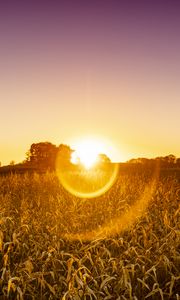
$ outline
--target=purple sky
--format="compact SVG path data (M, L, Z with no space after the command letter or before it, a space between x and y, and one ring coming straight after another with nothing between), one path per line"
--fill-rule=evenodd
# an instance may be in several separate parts
M117 149L116 154L112 154L112 160L125 160L133 157L166 155L170 153L180 156L180 26L180 1L174 1L69 1L14 1L0 2L0 156L0 160L3 164L8 163L12 159L19 161L23 160L31 143L38 141L50 141L57 144L62 142L71 144L74 137L85 137L90 134L104 137L110 140Z

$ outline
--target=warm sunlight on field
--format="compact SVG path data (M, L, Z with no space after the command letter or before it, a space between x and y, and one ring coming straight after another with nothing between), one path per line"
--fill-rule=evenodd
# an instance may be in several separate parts
M180 64L180 1L83 1L0 1L0 107L1 111L0 118L0 300L180 300L180 145L179 132L180 90L179 86Z
M1 284L0 299L44 299L83 300L126 299L139 300L150 299L154 300L165 299L179 300L178 288L179 274L179 178L175 173L168 172L166 176L161 176L156 182L155 190L149 191L153 176L146 170L142 172L136 168L135 173L127 171L121 172L112 188L105 194L100 197L91 199L81 199L71 195L60 184L55 173L14 175L0 176L0 248ZM149 197L148 206L144 207L137 200ZM143 214L139 214L140 205L144 209ZM136 207L139 211L131 211Z

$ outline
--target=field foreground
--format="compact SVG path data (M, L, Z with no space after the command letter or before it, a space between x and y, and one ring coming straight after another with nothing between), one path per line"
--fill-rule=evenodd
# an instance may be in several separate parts
M92 199L81 199L70 195L60 184L56 175L51 173L43 175L32 174L0 176L0 299L61 299L65 300L96 299L108 300L113 299L180 299L180 241L179 232L180 210L179 206L180 194L180 186L179 177L171 174L162 176L158 179L154 188L150 190L151 176L145 173L124 174L120 175L113 187L103 196ZM140 215L137 203L141 201L143 196L146 202Z

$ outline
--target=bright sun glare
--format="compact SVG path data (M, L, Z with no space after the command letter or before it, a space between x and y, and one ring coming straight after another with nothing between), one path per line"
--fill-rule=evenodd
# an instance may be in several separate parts
M75 140L71 143L71 147L74 151L72 153L71 159L71 163L72 163L78 166L72 169L72 166L67 164L61 166L61 161L57 160L57 164L56 168L59 179L64 188L72 194L78 197L83 198L92 198L97 197L101 195L107 191L113 184L117 178L118 170L118 164L106 164L100 163L106 158L111 157L112 150L111 143L99 137L90 137L83 139L80 138Z
M72 163L75 164L81 163L84 167L88 169L94 166L98 161L98 156L101 152L102 154L103 149L102 145L97 141L93 140L84 140L77 144L75 151L72 153L71 160Z

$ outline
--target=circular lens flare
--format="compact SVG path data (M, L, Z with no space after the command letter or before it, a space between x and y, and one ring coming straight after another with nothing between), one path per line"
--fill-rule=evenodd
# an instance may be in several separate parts
M67 232L61 233L63 237L72 240L93 240L113 236L124 230L131 225L143 214L152 198L153 193L155 192L159 176L159 165L157 164L154 169L148 183L145 183L141 192L137 198L129 206L127 198L127 206L124 207L123 213L121 213L121 202L126 202L126 199L119 202L120 206L115 205L115 212L106 219L108 220L104 220L102 212L106 213L106 208L108 211L108 204L111 209L111 198L108 193L107 196L90 201L86 198L92 198L99 197L110 189L117 179L117 183L112 190L112 197L116 197L116 192L120 189L122 189L122 195L124 195L123 189L125 188L127 178L125 177L124 181L125 186L119 186L119 175L120 177L119 164L114 163L98 161L98 155L103 152L96 150L99 148L87 143L81 143L72 154L69 162L63 162L60 156L57 158L56 169L60 181L66 190L77 197L85 199L76 199L80 206L75 212L73 207L73 209L76 221L78 220L76 213L80 214L82 203L86 203L85 210L85 222L83 217L79 216L79 224L77 224L77 230L70 227L71 228ZM92 226L92 214L95 214L95 219L99 216L99 224L96 228ZM88 217L88 213L86 216L86 209L90 209L89 220ZM105 199L105 202L102 203L101 199ZM137 180L141 177L138 175ZM136 189L135 191L135 199L136 197Z
M81 198L92 198L97 197L105 193L114 183L117 177L118 171L118 164L112 164L88 168L85 168L80 165L74 166L76 165L71 165L67 168L68 167L64 168L57 163L56 171L59 179L64 188L69 192L74 195Z
M135 199L134 203L124 210L124 213L119 215L119 213L114 212L114 216L110 219L101 224L101 220L98 227L89 229L86 225L86 229L84 229L84 222L80 228L83 230L79 230L79 226L77 232L69 230L69 231L63 234L63 238L70 240L74 240L87 241L97 240L115 236L121 232L132 226L143 214L147 208L151 200L153 195L156 191L157 186L159 177L159 166L157 166L154 171L148 183L146 183L143 191L137 199ZM100 204L100 210L95 212L95 214L99 214L100 211L105 211ZM94 199L93 205L99 205L98 199ZM91 218L89 220L90 227L92 227ZM120 210L121 212L121 207L119 207Z
M59 157L57 158L56 169L59 179L64 188L74 195L81 198L91 198L99 196L106 192L114 183L116 179L118 172L118 164L110 163L110 160L105 161L101 161L100 156L103 150L104 150L103 145L99 141L88 139L81 142L77 144L76 150L72 152L71 157L69 163L63 164L61 159Z

